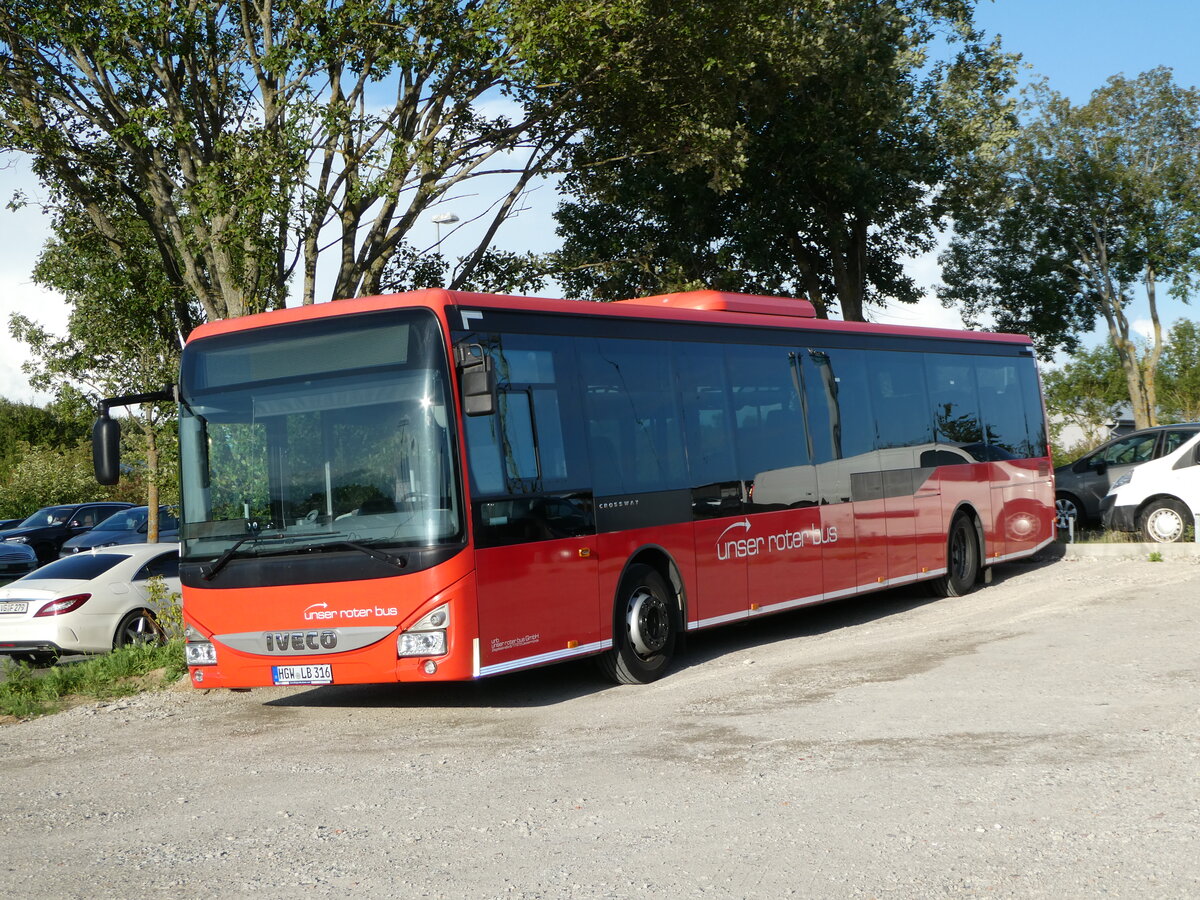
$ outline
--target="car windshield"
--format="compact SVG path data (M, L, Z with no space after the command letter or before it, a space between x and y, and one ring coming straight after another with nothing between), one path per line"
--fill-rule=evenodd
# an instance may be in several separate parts
M24 528L43 527L64 524L75 509L71 507L51 507L39 510L27 518L18 526Z
M121 511L105 519L92 530L98 532L104 531L111 532L138 532L146 523L148 511L144 508L135 508Z
M21 579L22 583L39 580L72 580L87 581L97 577L128 558L118 554L89 554L71 555L48 564Z
M429 310L400 310L238 332L194 341L185 351L182 371L180 428L183 499L183 548L185 558L213 559L238 545L237 553L271 554L349 541L382 547L427 546L461 542L464 532L445 347L437 320Z

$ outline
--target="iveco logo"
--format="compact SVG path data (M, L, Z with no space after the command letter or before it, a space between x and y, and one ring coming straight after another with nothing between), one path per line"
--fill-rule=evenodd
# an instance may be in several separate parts
M333 631L295 631L293 632L268 632L264 634L266 648L267 652L281 653L326 650L333 650L337 644L337 634Z

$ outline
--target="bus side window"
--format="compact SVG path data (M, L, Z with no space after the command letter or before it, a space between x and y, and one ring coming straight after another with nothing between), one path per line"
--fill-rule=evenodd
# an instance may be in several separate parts
M782 347L734 346L726 349L735 422L735 443L740 478L752 486L753 508L759 510L815 505L818 501L815 472L812 468L800 394L800 377L794 352Z
M933 422L925 388L925 375L920 355L890 351L870 353L869 367L873 409L875 416L878 446L881 451L922 447L933 443ZM915 463L905 454L880 452L880 466L883 470L912 467Z
M980 407L986 439L989 446L989 459L1023 458L1027 451L1027 420L1018 369L1019 361L1014 359L973 359L979 389Z
M681 489L687 487L687 469L669 345L656 342L617 339L580 339L579 363L585 402L585 413L594 472L594 493L599 496Z
M961 462L985 461L988 455L981 423L974 365L970 358L946 354L931 354L926 357L926 365L929 393L936 425L937 443L943 448L954 447L962 457Z
M803 365L808 414L822 503L843 503L853 500L852 476L879 472L876 450L876 440L865 354L860 349L811 350Z
M533 335L494 336L487 349L493 355L498 384L498 409L494 415L465 418L472 483L476 495L520 494L579 489L588 483L587 464L580 422L562 412L575 407L575 341L571 338Z

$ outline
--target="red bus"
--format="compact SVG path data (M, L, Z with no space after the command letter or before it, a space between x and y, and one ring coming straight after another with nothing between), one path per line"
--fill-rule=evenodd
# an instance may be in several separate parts
M1053 539L1054 495L1043 408L1033 350L1026 337L818 320L807 301L699 292L600 304L458 293L435 289L290 309L204 325L185 345L179 388L182 498L181 574L191 682L202 688L471 679L593 654L618 682L650 682L666 671L681 633L919 581L948 596L969 592L998 563L1031 555Z

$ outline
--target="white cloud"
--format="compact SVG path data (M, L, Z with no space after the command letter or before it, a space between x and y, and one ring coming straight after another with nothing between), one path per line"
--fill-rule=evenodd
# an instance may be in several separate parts
M66 329L67 306L60 296L33 283L31 273L37 257L50 232L46 217L38 207L30 205L14 211L3 207L15 193L22 192L32 197L37 197L41 189L22 159L10 157L0 169L0 232L4 236L0 244L0 395L16 401L43 403L49 398L32 390L20 366L30 358L28 348L8 335L8 322L12 313L20 312L57 333Z

